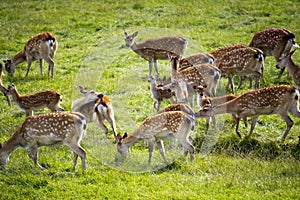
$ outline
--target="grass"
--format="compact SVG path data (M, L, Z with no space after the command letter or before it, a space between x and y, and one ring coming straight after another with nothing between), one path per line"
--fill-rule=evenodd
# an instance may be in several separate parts
M51 31L57 36L59 45L55 60L55 76L53 80L47 77L47 66L44 67L44 76L39 74L38 62L34 62L28 78L24 78L27 67L25 63L18 65L14 77L4 76L3 81L5 85L14 83L22 95L46 89L55 89L63 95L62 107L70 111L72 101L79 97L78 85L99 91L109 96L113 102L119 133L126 131L130 134L147 116L155 114L146 76L148 72L148 64L131 50L125 47L123 29L130 33L139 30L138 42L153 37L177 35L188 39L188 47L185 55L201 52L206 52L219 47L235 43L249 44L254 32L271 27L284 27L294 32L298 41L300 30L298 24L300 18L298 10L300 1L285 1L259 2L255 0L245 1L188 1L180 2L171 0L161 1L65 1L12 1L2 0L0 6L0 60L9 59L22 49L25 42L32 36L43 31ZM300 119L292 117L295 123L283 145L278 144L285 129L285 122L276 115L260 117L252 138L239 140L231 126L231 119L226 115L218 117L218 131L211 129L208 135L204 134L205 120L198 120L193 135L196 139L197 154L194 162L189 162L182 158L182 151L179 147L172 150L166 145L169 164L163 165L159 153L155 151L153 165L147 166L147 151L144 142L132 146L130 158L122 161L117 152L111 136L109 141L103 141L103 133L90 123L88 133L82 144L87 152L87 169L83 174L80 162L75 172L72 172L72 154L66 146L45 147L39 148L39 163L48 169L40 172L28 158L26 149L19 149L11 154L8 167L0 172L0 199L178 199L296 199L300 198L299 185L299 151L296 147ZM0 99L0 141L6 141L25 118L24 113L14 104L9 108L3 95ZM267 57L265 65L265 72L262 87L287 83L293 83L290 77L283 77L281 81L276 80L278 72L273 58ZM168 61L159 61L159 68L162 75L169 75ZM249 129L241 125L242 137L248 134ZM300 63L300 57L297 51L293 57L296 63ZM247 82L242 89L237 91L239 94L248 90ZM35 113L49 112L45 109Z

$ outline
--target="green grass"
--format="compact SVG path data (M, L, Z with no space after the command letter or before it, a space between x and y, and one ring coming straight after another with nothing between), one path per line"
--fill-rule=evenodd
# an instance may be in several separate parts
M73 1L12 1L2 0L0 6L0 60L9 59L23 48L25 42L32 36L43 31L51 31L56 35L59 45L55 60L55 78L52 80L47 77L47 66L44 67L44 75L40 76L38 62L34 62L28 78L24 78L27 67L26 63L18 65L14 77L4 76L3 81L4 85L14 83L22 95L48 89L55 89L63 95L62 107L70 111L72 101L79 97L78 85L104 93L112 99L119 133L127 131L130 135L147 116L155 114L146 76L148 72L148 64L130 49L125 47L123 29L129 33L140 31L136 41L142 41L154 37L177 35L188 39L188 47L185 55L212 50L222 46L237 43L249 44L254 33L265 28L276 27L284 27L294 32L299 43L300 32L299 25L300 15L299 11L300 1L274 1L268 2L252 0L246 1L171 1ZM93 124L89 125L87 135L82 144L87 152L87 170L83 174L80 162L75 172L72 172L72 154L67 146L43 147L39 149L39 163L48 169L42 171L37 169L27 155L28 151L24 149L19 149L12 153L7 168L0 172L0 199L229 199L299 199L300 153L296 146L300 120L292 116L295 123L283 145L278 144L285 129L285 122L278 115L261 116L251 139L239 139L231 127L231 120L228 115L218 116L218 131L210 130L208 136L204 134L205 121L199 118L193 135L196 139L197 152L194 163L184 159L180 148L171 149L166 145L168 165L164 165L156 149L151 167L146 165L148 155L145 144L141 142L132 147L130 156L126 161L120 158L112 141L111 131L108 142L103 140L103 133ZM14 104L10 108L2 95L0 101L0 142L7 140L25 118L24 113ZM276 80L278 74L273 57L267 57L262 87L292 82L291 78L284 75L281 81ZM163 76L169 74L169 66L167 61L159 61L159 68ZM243 138L250 131L241 124L240 129ZM296 52L293 57L295 63L300 63L300 55ZM248 90L247 82L238 94ZM35 113L49 112L45 109Z

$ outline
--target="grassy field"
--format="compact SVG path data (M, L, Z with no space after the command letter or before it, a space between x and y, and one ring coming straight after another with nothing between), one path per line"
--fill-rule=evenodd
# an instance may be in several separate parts
M47 77L47 65L44 66L44 75L40 76L38 62L34 62L28 77L24 78L27 67L26 63L18 65L14 77L10 77L5 73L3 80L4 85L14 83L22 95L48 89L55 89L63 95L62 107L70 111L72 102L80 96L78 85L107 94L112 99L119 133L127 131L130 135L146 117L155 113L146 77L148 73L148 63L125 46L123 28L129 33L139 31L136 41L142 41L152 37L177 35L188 39L188 47L184 55L202 52L207 52L222 46L237 43L249 44L254 33L265 28L276 27L284 27L294 32L299 43L300 31L299 24L300 16L300 1L229 1L176 1L172 0L158 1L56 1L14 1L2 0L0 4L0 60L9 59L19 52L30 37L42 31L50 31L56 35L59 45L55 60L55 78L51 79ZM231 127L231 119L226 114L218 117L218 130L212 129L205 135L205 120L198 119L193 135L196 139L197 154L194 162L185 161L180 148L169 149L170 144L166 146L169 165L163 165L159 153L155 151L153 165L147 166L147 150L143 142L133 146L128 160L122 162L118 156L111 132L108 141L103 140L103 133L93 124L89 125L86 137L82 143L87 152L87 170L83 173L80 165L72 172L73 155L66 146L45 147L39 148L39 163L48 169L42 171L35 167L27 155L27 149L19 149L12 153L7 168L0 171L0 199L300 199L300 151L296 148L300 119L291 116L295 123L284 144L278 144L285 129L285 123L278 115L264 116L260 117L252 139L239 139ZM25 118L25 114L14 104L10 108L2 95L0 101L0 141L5 142ZM261 86L293 84L291 77L284 75L280 82L276 79L278 74L273 57L267 57L265 64L265 73ZM168 61L159 61L159 69L162 75L167 75L171 72ZM300 55L297 51L293 57L295 63L300 63ZM249 128L240 126L242 136L248 134ZM248 81L241 90L237 90L239 94L248 90ZM45 109L35 113L49 112ZM163 106L169 105L166 101Z

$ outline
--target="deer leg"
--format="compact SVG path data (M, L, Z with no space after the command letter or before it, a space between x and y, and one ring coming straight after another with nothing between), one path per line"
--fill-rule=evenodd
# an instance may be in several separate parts
M255 73L256 79L256 81L254 89L258 89L260 85L260 78L261 74L258 72Z
M99 128L103 130L107 138L108 128L104 125L103 120L103 119L100 114L101 113L96 112L97 117L96 121L96 125L97 124Z
M248 136L250 138L252 134L258 120L258 117L253 117L252 120L250 131L250 132Z
M39 59L40 63L40 73L42 76L43 72L43 59Z
M287 113L279 113L281 117L285 120L286 124L287 127L283 136L281 140L281 143L283 143L286 138L286 137L294 123L292 119L289 117Z
M73 163L74 163L73 168L73 170L74 172L77 164L78 154L77 155L74 151L73 154L74 152L74 156Z
M164 146L163 141L161 141L161 140L157 142L157 146L161 155L163 158L165 163L167 163L167 161L165 155L165 150Z
M240 78L240 82L238 88L239 89L241 89L241 87L243 84L246 78L246 76L241 76Z
M79 145L76 143L68 143L67 145L69 146L74 153L74 166L73 164L74 169L74 171L77 163L77 157L80 156L82 163L82 170L86 170L86 153L84 149Z
M239 129L239 125L240 119L238 116L236 119L236 133L240 139L241 137L240 133L238 129Z
M154 67L158 77L159 77L158 67L157 60L155 59L153 59L154 63Z
M30 60L28 57L27 59L27 64L28 62L27 71L25 77L27 77L31 67L32 61L31 57Z
M49 64L48 67L48 76L52 76L50 77L53 78L54 68L54 61L49 57L45 57L47 58L44 58L47 63Z
M36 143L32 142L30 145L30 151L28 155L32 160L36 166L37 166L41 169L44 170L45 168L41 166L38 162L38 145Z
M154 144L155 138L154 137L150 139L148 139L148 150L149 156L148 163L150 166L152 158L154 149Z
M149 65L149 75L151 76L152 75L153 61L154 60L150 60L148 61Z

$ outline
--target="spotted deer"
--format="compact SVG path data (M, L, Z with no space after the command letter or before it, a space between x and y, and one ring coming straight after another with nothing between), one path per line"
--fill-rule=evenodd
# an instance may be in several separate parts
M70 147L70 148L74 153L74 163L73 168L75 171L78 155L81 159L82 163L82 169L85 170L86 168L86 153L84 149L80 146L80 143L83 138L85 134L86 127L86 123L85 119L83 115L79 113L65 112L59 112L55 113L51 113L32 116L28 116L25 120L8 140L0 145L0 167L5 167L8 163L10 154L18 148L21 147L30 149L29 156L33 161L33 163L41 169L45 169L38 162L38 148L41 146L47 146L60 144L64 144Z
M198 104L201 108L210 106L214 106L222 104L237 98L239 96L232 94L228 94L226 95L214 97L205 97L202 95L198 95L200 96L198 99ZM206 117L206 132L208 131L210 124L211 118L214 125L216 124L216 121L215 116L210 116L212 117ZM233 120L233 126L235 126L237 122L237 117L234 113L230 113L231 117ZM247 119L246 117L243 119L246 127L247 127ZM241 136L239 135L238 135L239 137Z
M36 110L47 107L48 108L53 112L60 111L60 112L65 110L64 109L60 107L59 103L62 101L61 95L57 92L53 90L46 90L32 94L23 95L23 96L19 93L15 85L13 83L12 85L8 87L7 94L8 95L12 96L13 101L24 111L25 111L27 117L28 116L33 115L33 110Z
M287 67L288 72L297 86L298 90L300 89L300 66L296 65L292 59L291 56L294 54L295 50L291 51L293 52L289 52L283 55L278 61L276 66L278 69L282 69L286 67Z
M106 119L112 128L115 139L116 139L116 125L112 103L108 97L107 96L100 93L95 92L92 90L85 90L83 87L79 86L79 90L84 96L72 102L72 111L81 113L85 116L87 123L94 122L100 129L104 131L106 137L108 133L108 129L104 123Z
M3 86L2 79L3 71L3 67L1 63L0 64L0 90L6 98L9 106L11 106L11 102L9 97L7 95L7 89Z
M300 117L300 112L298 108L299 104L299 91L292 86L288 85L281 85L279 86L272 86L260 89L247 92L228 102L214 106L209 106L203 108L196 114L202 116L211 116L219 114L228 113L232 113L237 115L236 132L240 137L239 129L238 131L240 118L252 117L252 122L249 137L251 137L259 116L262 115L279 114L283 120L285 120L287 127L282 138L281 142L283 143L287 135L294 124L293 120L289 117L288 112L290 112L297 117Z
M147 76L148 83L149 81L150 83L150 89L154 102L153 107L157 110L155 111L159 111L160 109L161 102L166 99L169 99L175 97L175 91L174 93L171 89L163 87L164 86L157 86L156 83L157 76Z
M53 61L56 51L58 47L58 42L54 34L50 32L43 32L34 36L30 39L27 42L24 47L24 49L13 57L12 60L4 60L5 64L5 67L9 75L12 76L14 75L15 71L17 65L25 61L27 61L28 66L27 69L26 76L24 77L27 77L30 70L31 65L33 60L39 60L40 62L40 72L42 75L43 61L44 60L49 64L48 71L48 76L54 77L54 61Z
M194 147L189 140L190 131L193 129L195 121L191 118L185 113L180 111L172 111L168 112L164 112L148 118L128 137L126 132L123 137L119 133L117 136L118 140L117 149L120 154L125 157L128 157L129 153L129 148L135 143L141 140L148 141L148 149L149 155L148 164L150 164L152 157L154 148L154 144L157 143L158 148L165 162L167 162L165 155L164 145L162 139L170 137L170 133L180 142L184 149L184 157L190 152L190 159L194 161Z
M132 35L128 35L128 33L124 31L125 36L125 40L126 46L131 48L132 50L143 58L148 61L149 65L149 75L153 75L152 74L153 63L157 74L159 76L157 61L158 60L167 60L168 58L168 54L181 57L184 53L185 50L187 46L187 40L184 39L180 37L176 37L174 36L151 39L150 39L140 43L135 42L134 39L138 34L138 32L134 32Z
M272 56L275 58L276 62L278 62L280 57L291 50L292 46L298 46L295 41L295 34L292 32L286 29L282 28L269 28L258 32L256 32L251 41L249 45L250 47L254 47L262 50L264 54L264 57L268 56ZM282 68L278 76L278 80L280 79L283 73L285 68Z
M179 63L178 70L187 68L188 67L189 67L200 64L213 64L215 63L215 59L211 54L207 53L198 53L196 54L195 54L185 57L179 59Z
M172 69L171 76L172 82L181 81L185 82L187 87L188 94L188 98L191 106L193 107L193 103L194 99L193 95L195 94L194 88L200 86L200 85L204 86L205 84L205 90L204 92L209 96L215 96L216 92L216 89L221 76L220 71L220 70L213 66L208 64L204 64L193 66L180 70L178 70L179 58L178 56L174 57L173 56L169 56L171 69Z
M222 58L218 60L217 66L221 71L222 76L228 78L228 82L226 86L226 90L227 92L230 85L232 87L231 88L233 95L235 91L234 88L234 83L233 78L236 74L242 78L246 76L255 76L256 78L254 89L258 89L259 87L261 75L261 70L264 64L263 52L258 49L256 49L248 47L249 48L238 48L231 51L225 54L224 54Z

